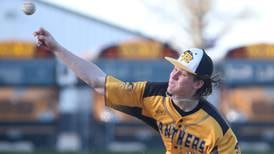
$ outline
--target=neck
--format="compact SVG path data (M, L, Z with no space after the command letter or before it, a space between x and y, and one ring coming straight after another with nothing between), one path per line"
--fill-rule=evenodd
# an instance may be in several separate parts
M186 112L192 111L199 103L200 102L196 99L192 98L182 98L174 96L171 96L171 98L176 105L181 109Z

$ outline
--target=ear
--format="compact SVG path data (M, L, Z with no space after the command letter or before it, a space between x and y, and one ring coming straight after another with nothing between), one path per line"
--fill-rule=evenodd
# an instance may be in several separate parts
M204 81L202 80L196 80L198 81L194 81L193 87L198 90L199 89L204 85Z

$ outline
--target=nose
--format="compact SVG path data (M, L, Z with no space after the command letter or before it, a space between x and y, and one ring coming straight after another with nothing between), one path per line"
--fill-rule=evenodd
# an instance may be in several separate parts
M177 80L179 75L179 71L178 71L175 69L174 68L170 75L170 78L174 79L172 80Z

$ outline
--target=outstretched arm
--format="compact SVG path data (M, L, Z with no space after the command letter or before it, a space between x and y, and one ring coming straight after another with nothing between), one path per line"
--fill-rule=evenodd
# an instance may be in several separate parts
M104 87L106 75L98 66L93 63L87 61L75 55L66 49L57 42L50 33L42 28L41 28L34 32L34 35L37 39L37 43L39 46L43 46L47 48L54 53L57 58L59 59L67 66L81 79L94 89L101 94L104 94Z

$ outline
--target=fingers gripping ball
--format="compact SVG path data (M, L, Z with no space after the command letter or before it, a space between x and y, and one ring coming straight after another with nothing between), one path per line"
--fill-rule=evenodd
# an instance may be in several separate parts
M36 10L35 4L29 1L25 1L27 2L24 2L23 7L22 9L25 14L28 15L32 15Z

